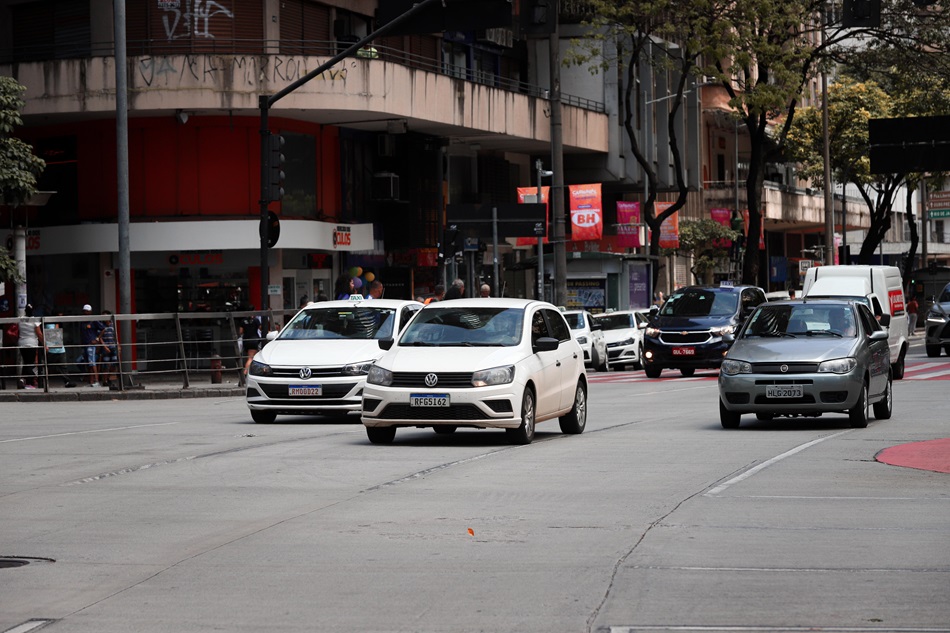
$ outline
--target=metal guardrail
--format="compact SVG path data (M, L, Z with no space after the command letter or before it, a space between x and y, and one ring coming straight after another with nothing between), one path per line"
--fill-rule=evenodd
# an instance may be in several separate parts
M238 325L243 318L267 315L267 323L282 325L299 310L285 310L216 312L77 315L37 317L45 336L49 331L47 324L57 325L63 333L65 354L49 353L50 342L39 347L38 377L45 392L49 392L51 381L61 380L82 383L94 375L88 365L82 362L86 346L80 342L80 323L94 321L114 324L118 346L116 364L106 368L109 376L116 375L114 390L138 389L151 382L180 383L183 389L199 382L221 383L225 375L232 375L240 387L245 385L244 367L246 357L243 352ZM8 379L14 386L23 375L18 345L0 347L0 386L5 390ZM0 318L0 332L5 332L10 324L23 325L21 317Z

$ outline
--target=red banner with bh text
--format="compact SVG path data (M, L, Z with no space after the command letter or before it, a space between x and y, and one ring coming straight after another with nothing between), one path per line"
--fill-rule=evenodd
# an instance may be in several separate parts
M601 183L582 185L569 185L570 208L572 228L571 241L592 240L600 240L603 234L603 220L601 190Z

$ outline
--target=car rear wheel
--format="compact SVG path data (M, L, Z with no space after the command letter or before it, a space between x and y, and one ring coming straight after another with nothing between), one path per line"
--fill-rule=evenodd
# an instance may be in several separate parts
M579 380L576 387L573 407L569 413L559 418L559 422L562 433L569 434L579 434L583 432L586 426L587 412L587 394L583 382Z
M693 376L695 372L695 368L681 368L680 371L681 375L685 377L689 377Z
M458 427L453 425L439 425L433 427L434 432L441 435L448 435L452 434L456 431Z
M940 345L926 345L926 353L928 357L939 357L940 355L941 349Z
M893 401L892 390L892 380L889 375L883 399L875 403L873 406L874 417L877 419L882 420L890 419L892 415Z
M251 410L251 416L254 422L261 424L268 424L273 423L276 419L276 413L271 411L261 410Z
M606 355L602 356L600 353L595 351L594 356L594 362L593 364L596 371L603 372L609 371L609 368L607 360Z
M390 444L394 439L396 432L396 427L392 426L387 427L366 427L367 435L371 443L376 444Z
M853 408L849 410L849 421L852 428L865 428L868 424L868 387L866 381L863 386L858 400Z
M510 442L514 444L525 445L529 444L533 441L535 433L535 416L536 414L534 393L530 387L525 390L522 401L521 414L521 425L515 429L505 429Z
M659 378L662 372L662 368L654 365L645 365L644 368L645 373L648 378Z
M740 424L741 414L737 412L729 411L720 398L719 406L721 426L726 429L737 429Z

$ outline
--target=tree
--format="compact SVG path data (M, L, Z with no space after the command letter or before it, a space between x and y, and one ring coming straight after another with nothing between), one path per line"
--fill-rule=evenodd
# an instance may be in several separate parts
M26 89L10 77L0 76L0 201L3 205L14 208L27 202L36 191L37 181L45 166L45 162L32 154L32 146L13 136L15 128L22 125L20 111L24 104L20 96ZM7 281L20 281L16 265L5 248L0 248L0 279Z
M692 255L691 271L699 284L710 285L713 281L713 273L722 266L729 256L729 249L725 242L737 239L742 233L709 218L697 220L684 220L679 223L679 249L673 249L673 252L681 251Z

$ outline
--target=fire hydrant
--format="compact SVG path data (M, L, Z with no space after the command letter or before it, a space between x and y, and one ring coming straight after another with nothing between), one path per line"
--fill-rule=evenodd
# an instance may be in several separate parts
M210 356L211 384L220 384L222 381L222 361L220 356L215 352Z

